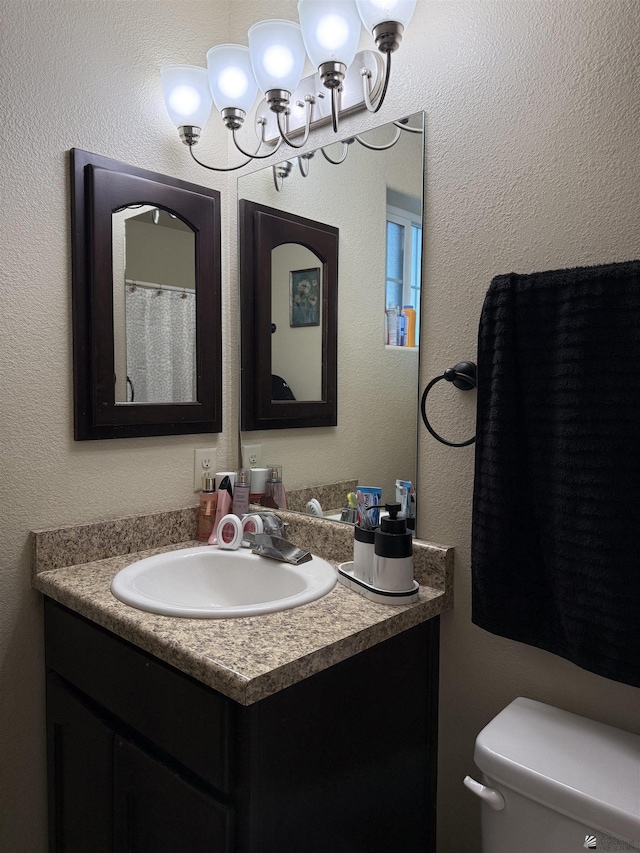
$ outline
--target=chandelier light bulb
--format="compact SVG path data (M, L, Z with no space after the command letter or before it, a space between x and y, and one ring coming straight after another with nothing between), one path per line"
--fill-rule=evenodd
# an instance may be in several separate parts
M381 24L389 22L396 22L404 28L409 24L416 7L417 0L356 0L357 8L365 28L372 33L374 29Z
M231 67L223 70L219 76L218 80L220 91L232 101L243 96L246 92L248 88L248 80L246 74L240 69L236 67Z
M206 123L209 117L211 109L211 98L206 70L193 66L168 66L160 70L166 108L172 121L176 127L191 126L202 128Z
M169 105L174 112L179 116L184 117L190 116L197 112L202 100L197 90L192 86L182 84L172 89L169 96Z
M312 64L317 68L326 62L341 63L348 68L353 61L358 45L361 26L360 18L354 0L299 0L298 13L305 46Z
M286 78L290 74L294 64L294 58L292 52L286 45L278 44L270 47L264 52L263 59L264 68L268 74L272 76L274 80Z
M318 23L316 29L316 41L325 49L331 52L338 51L348 41L349 35L349 29L347 23L343 17L335 14L329 14L322 18Z
M248 32L249 49L253 71L259 88L264 94L275 89L291 93L299 86L306 57L300 27L291 21L279 20L266 20L253 25Z
M232 44L223 44L211 48L207 53L207 67L209 83L215 106L221 112L229 109L242 110L245 114L252 108L257 92L257 86L252 70L249 49L244 46Z

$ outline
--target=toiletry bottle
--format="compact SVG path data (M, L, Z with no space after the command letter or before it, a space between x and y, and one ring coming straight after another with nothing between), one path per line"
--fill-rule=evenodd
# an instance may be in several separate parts
M391 302L386 312L386 322L387 326L386 345L395 346L398 344L398 320L395 303Z
M402 312L406 319L406 340L405 345L408 347L415 347L416 345L415 335L416 329L416 312L412 305L405 305Z
M266 483L269 473L269 469L265 468L252 468L250 471L250 504L260 504L263 497L264 497L266 488Z
M353 574L359 580L369 585L373 585L374 542L375 534L374 529L367 529L355 524L354 531L353 556Z
M233 494L233 513L241 519L248 511L250 491L250 472L246 469L239 469L237 472L235 486Z
M398 346L406 346L407 321L407 317L405 313L399 307L398 312Z
M210 536L213 531L216 511L217 497L214 478L203 475L202 480L202 489L199 495L198 534L198 540L202 542L207 542Z
M266 506L277 509L287 509L286 495L282 479L282 466L278 465L269 465L269 474L265 486L265 496L261 503Z
M399 514L400 504L396 503L390 503L385 505L389 515L381 520L380 527L375 531L373 570L373 586L379 589L390 591L404 592L413 591L413 572L412 539L411 531L407 530L406 519Z
M223 517L231 512L233 497L233 492L229 476L224 476L218 488L217 494L216 515L212 532L208 540L208 544L213 545L218 544L217 539L217 529L219 524Z

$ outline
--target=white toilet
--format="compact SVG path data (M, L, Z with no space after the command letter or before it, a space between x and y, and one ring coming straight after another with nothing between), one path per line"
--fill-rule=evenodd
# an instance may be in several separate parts
M483 785L467 776L463 783L482 799L482 851L486 853L577 853L586 849L602 851L640 851L640 736L629 733L526 698L517 698L490 722L477 736L474 759L483 776Z

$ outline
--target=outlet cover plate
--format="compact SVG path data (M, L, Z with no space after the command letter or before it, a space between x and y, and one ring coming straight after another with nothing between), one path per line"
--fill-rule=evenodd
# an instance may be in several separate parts
M242 444L242 466L247 469L259 467L262 467L262 449L260 444Z
M218 470L217 465L217 448L205 448L201 449L195 449L194 454L194 491L199 492L202 487L202 476L210 473L212 476Z

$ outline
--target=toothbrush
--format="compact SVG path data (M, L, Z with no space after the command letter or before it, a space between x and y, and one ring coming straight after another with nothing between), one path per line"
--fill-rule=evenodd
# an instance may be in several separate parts
M360 528L368 530L372 529L370 521L368 517L365 499L363 493L359 490L357 490L356 495L358 509Z

